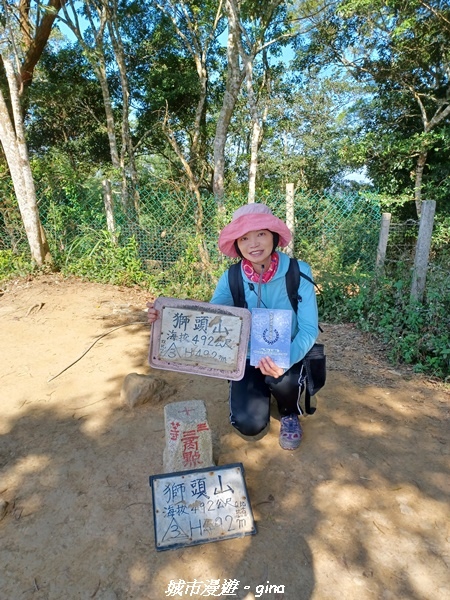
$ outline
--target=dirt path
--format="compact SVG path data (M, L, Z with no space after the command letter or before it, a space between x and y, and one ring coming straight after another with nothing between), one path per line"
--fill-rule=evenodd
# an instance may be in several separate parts
M218 465L242 461L258 530L255 536L163 552L155 552L149 475L161 473L164 442L163 405L148 404L130 411L120 403L120 390L124 378L129 372L148 373L147 356L149 333L144 313L147 296L142 290L116 288L49 276L6 286L0 298L0 496L9 503L0 525L0 600L90 600L159 600L168 597L197 598L208 597L250 599L434 600L450 598L449 551L449 396L443 389L407 372L391 369L370 342L350 326L325 326L324 339L328 356L328 381L319 398L319 411L304 422L305 436L298 452L284 452L278 445L278 422L274 419L268 436L250 444L234 434L227 421L227 385L225 381L154 370L178 389L172 400L201 399L206 403ZM86 355L53 380L48 381L80 356L99 336L124 323L136 323L119 328L96 342ZM186 581L176 592L171 582Z

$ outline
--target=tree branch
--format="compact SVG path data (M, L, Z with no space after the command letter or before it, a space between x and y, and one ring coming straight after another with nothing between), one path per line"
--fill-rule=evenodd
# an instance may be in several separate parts
M62 4L62 0L50 0L45 8L45 14L35 32L34 38L30 39L21 68L20 73L21 82L24 87L28 87L32 81L35 67L39 59L50 36L53 24Z

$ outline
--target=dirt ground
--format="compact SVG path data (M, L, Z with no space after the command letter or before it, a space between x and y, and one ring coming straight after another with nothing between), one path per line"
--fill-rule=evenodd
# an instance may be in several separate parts
M245 599L437 600L450 598L449 424L450 398L444 387L388 365L379 349L352 326L323 325L328 361L328 383L318 396L318 413L304 420L304 440L296 452L284 452L278 445L279 422L273 417L270 432L258 442L244 441L228 425L227 383L223 380L150 369L147 363L149 332L145 314L146 292L64 279L49 274L35 280L11 282L0 291L0 495L8 504L0 525L0 600L114 600L215 597ZM163 403L148 403L130 411L119 399L124 376L132 372L161 376L177 389L170 401L198 399L206 403L217 465L242 462L257 528L257 535L161 552L155 550L151 491L148 476L162 472L164 437ZM213 579L218 585L215 592L207 591ZM187 582L176 591L170 582Z

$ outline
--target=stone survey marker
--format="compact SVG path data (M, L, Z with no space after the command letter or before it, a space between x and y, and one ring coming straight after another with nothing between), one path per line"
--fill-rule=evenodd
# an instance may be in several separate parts
M160 313L160 317L152 326L149 359L150 367L191 373L232 380L242 379L244 373L250 329L251 313L246 309L187 300L180 300L172 298L158 297L153 304Z
M214 465L213 456L211 431L207 419L206 408L204 402L199 400L191 400L189 401L175 402L168 404L164 407L165 430L165 445L163 463L165 473L177 471L183 471L198 468L212 467Z
M156 549L160 551L255 534L256 530L251 507L247 492L242 463L238 463L217 467L151 476L150 481L153 498L153 511Z

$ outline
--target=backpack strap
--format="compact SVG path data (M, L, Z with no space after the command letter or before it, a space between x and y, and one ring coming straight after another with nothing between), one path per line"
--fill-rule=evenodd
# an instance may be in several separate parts
M303 278L313 285L320 293L320 289L316 283L309 276L302 272L300 270L298 262L295 258L290 258L290 262L288 270L286 274L286 287L288 296L294 311L297 315L298 309L298 303L302 301L302 299L298 292L300 283L300 278ZM322 333L323 331L319 324L319 329Z
M300 278L303 278L313 285L314 285L316 289L319 289L316 283L309 276L302 272L300 270L298 262L295 258L290 258L289 268L286 274L286 289L294 312L297 313L298 307L298 302L302 300L298 293L300 282Z
M234 306L238 307L247 308L247 302L246 304L241 267L241 261L238 262L231 265L228 270L228 278L230 290L233 298L233 302Z
M288 270L285 277L286 287L287 292L290 302L295 313L297 314L298 308L298 304L299 300L298 291L300 283L300 278L301 274L297 260L294 258L290 258Z

